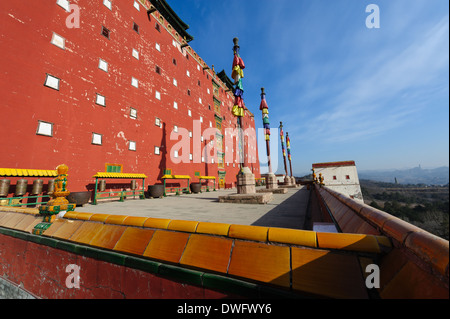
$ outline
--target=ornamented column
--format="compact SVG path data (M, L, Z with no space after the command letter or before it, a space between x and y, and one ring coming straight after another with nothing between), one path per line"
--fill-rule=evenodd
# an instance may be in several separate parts
M290 141L290 139L287 131L286 136L286 141L288 157L290 169L290 174L291 184L295 185L296 184L295 179L293 176L292 166L291 159Z
M237 188L238 194L252 194L256 192L255 185L255 179L254 175L248 167L245 167L245 150L244 139L242 129L242 119L245 114L245 106L243 98L243 93L244 93L242 81L244 74L245 65L239 54L240 47L238 44L238 38L233 38L234 45L233 49L234 55L232 70L232 77L234 81L235 88L234 89L235 102L232 110L232 114L237 117L239 140L241 150L239 151L240 159L240 171L237 177Z
M266 189L277 189L278 185L276 177L272 170L270 154L270 128L269 115L268 106L265 97L265 89L261 87L261 100L260 109L262 112L262 117L265 136L266 144L266 148L268 160L268 170L269 168L268 176L266 182Z
M283 155L285 172L286 173L285 178L285 185L289 185L291 184L290 181L291 181L288 175L287 165L286 158L286 153L284 141L284 134L282 122L280 122L280 127L279 125L280 131L280 135L282 151Z

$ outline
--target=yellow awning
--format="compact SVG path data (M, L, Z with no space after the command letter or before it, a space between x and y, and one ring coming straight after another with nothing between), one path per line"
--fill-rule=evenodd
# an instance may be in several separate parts
M21 177L57 177L57 171L55 170L44 170L28 169L6 168L0 168L0 176Z
M214 176L200 176L199 179L212 180L214 179L215 181L216 177Z
M102 172L98 172L97 174L92 177L95 178L103 178L130 179L144 179L148 177L144 174L123 173L118 173Z
M191 179L191 177L187 175L165 175L160 179Z

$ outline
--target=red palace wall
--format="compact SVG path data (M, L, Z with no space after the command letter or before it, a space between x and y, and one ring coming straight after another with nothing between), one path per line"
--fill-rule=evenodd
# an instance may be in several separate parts
M159 182L164 169L170 168L174 174L194 176L195 171L218 177L218 163L173 163L168 153L178 141L170 141L170 134L175 125L193 132L193 121L203 118L202 131L216 125L215 114L221 118L225 153L225 128L236 128L236 120L232 115L233 95L212 70L202 68L206 65L191 47L180 49L181 37L157 11L149 15L141 3L139 12L134 6L134 0L113 1L111 10L104 5L103 1L71 0L69 4L76 4L80 10L80 28L68 28L65 21L70 14L53 0L37 1L4 1L0 3L1 46L0 121L1 168L52 169L63 163L69 166L70 191L83 191L94 182L93 175L104 170L107 163L123 165L123 173L143 173L148 176L147 185ZM224 164L225 183L235 183L239 164ZM36 134L39 120L54 124L52 137ZM47 73L60 79L58 90L44 86ZM260 177L255 135L254 164L249 164L256 178ZM65 48L62 49L51 43L53 32L65 39ZM255 128L254 118L248 113L242 126ZM93 133L102 134L102 145L92 144ZM106 106L96 104L96 93L105 96ZM107 73L99 68L99 58L109 63ZM102 25L111 31L109 39L102 35ZM221 103L220 109L215 109L214 92ZM137 110L137 119L130 118L130 108ZM129 150L130 141L136 142L136 151ZM132 56L133 48L139 52L139 60ZM138 88L132 86L132 78L138 79ZM154 124L157 117L163 124L161 128ZM133 30L133 22L139 26L139 33ZM155 155L155 146L160 147L160 155ZM219 85L219 89L214 91L213 81ZM194 135L191 139L191 154L193 150ZM157 66L161 69L161 74L155 72ZM156 91L160 92L160 101L156 97ZM160 44L160 52L156 48L156 43ZM178 103L178 109L174 109L174 102Z

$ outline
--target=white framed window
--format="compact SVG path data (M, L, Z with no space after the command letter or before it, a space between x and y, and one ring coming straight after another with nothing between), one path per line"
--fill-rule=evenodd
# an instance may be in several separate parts
M174 158L178 158L179 155L177 150L175 150L173 154Z
M108 63L105 61L101 59L99 59L99 63L98 68L106 72L108 72Z
M189 154L189 160L192 161L193 159L193 154Z
M68 12L70 12L70 4L68 0L57 0L56 3L58 5L64 9Z
M54 45L64 50L65 50L65 38L53 32L51 42Z
M138 60L139 60L139 52L135 49L133 47L132 52L132 56Z
M94 145L102 145L102 135L97 133L92 133L92 142L90 142Z
M156 146L155 146L154 150L154 154L156 155L160 155L160 147Z
M136 1L134 1L134 5L133 5L135 9L136 7L136 10L140 11L140 7L138 2Z
M178 109L178 105L177 102L173 102L175 103L173 105L174 109Z
M133 108L130 108L130 118L135 119L137 119L137 110Z
M105 6L110 10L112 10L112 5L111 0L103 0L103 5Z
M199 103L202 104L202 100L203 99L199 98Z
M59 91L60 83L60 79L54 76L47 73L46 76L45 82L44 84L45 86Z
M136 151L136 142L134 141L129 141L129 150L134 151Z
M161 48L159 43L155 43L155 48L159 51L161 52Z
M41 121L38 121L38 124L36 134L39 135L48 136L52 137L53 135L53 123Z
M190 73L187 69L186 71L186 75L189 77L190 77Z
M159 91L156 91L155 94L155 98L159 100L161 100L161 95Z
M159 127L161 127L161 119L156 117L155 120L155 125Z
M138 88L138 80L136 78L132 77L131 81L131 85L136 88Z
M105 100L105 96L101 95L97 93L96 96L96 104L103 106L106 106Z
M188 110L188 116L192 117L192 113L191 110Z
M177 81L174 77L173 81L173 85L176 86L177 86Z
M178 126L174 125L173 131L176 133L178 132Z
M209 95L210 93L210 89L208 87L207 92Z
M199 70L200 72L201 67L200 69L200 65L197 64L197 70Z

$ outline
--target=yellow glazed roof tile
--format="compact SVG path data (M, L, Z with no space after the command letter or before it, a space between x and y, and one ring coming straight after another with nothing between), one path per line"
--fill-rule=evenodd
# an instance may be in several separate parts
M238 225L234 225L234 224L230 226L228 235L229 237L242 239L259 241L266 242L267 240L267 236L269 228L267 227L256 226Z
M272 242L276 242L296 245L313 247L317 247L317 243L316 232L312 231L300 230L280 228L269 228L268 235L268 240Z

